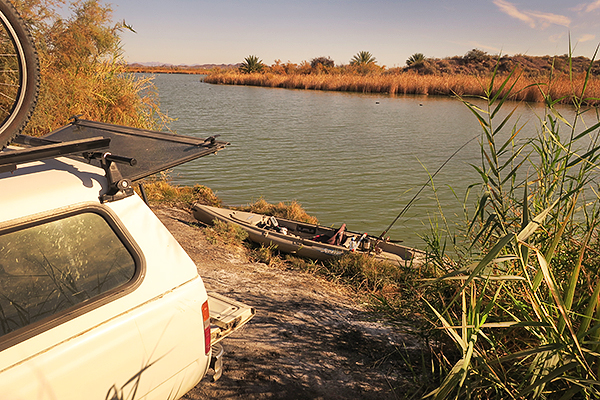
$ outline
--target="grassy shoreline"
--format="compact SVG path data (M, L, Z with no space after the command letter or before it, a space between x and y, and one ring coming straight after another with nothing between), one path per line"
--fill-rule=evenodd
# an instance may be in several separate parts
M328 263L313 262L280 255L271 247L251 248L252 259L267 263L285 263L286 267L314 272L347 284L373 309L383 313L395 323L415 322L422 340L443 345L432 350L430 368L414 366L415 382L419 382L419 390L409 395L441 400L449 398L513 399L600 398L600 212L597 175L600 166L600 119L597 106L600 99L600 81L591 64L587 71L553 72L547 75L528 75L517 71L474 74L420 74L413 72L373 71L361 74L356 70L304 73L273 72L273 68L261 72L213 70L205 80L213 83L390 94L455 95L473 114L481 126L480 148L481 162L473 166L481 178L471 184L463 201L464 221L455 227L449 225L443 213L430 219L431 232L424 236L428 262L416 267L377 264L350 256ZM546 102L544 114L535 122L538 126L533 137L524 137L523 125L507 100ZM216 242L240 241L240 233L228 225L210 230ZM219 202L208 188L181 189L191 195L190 200ZM562 116L557 103L569 103L574 107ZM467 95L478 95L484 101L473 104ZM595 114L597 121L583 121L584 114ZM257 204L262 209L281 209L267 204Z
M450 398L513 399L579 398L600 399L600 215L600 199L596 179L600 161L600 119L591 125L582 121L583 115L598 110L585 105L598 99L598 78L573 73L567 81L559 73L545 83L542 77L532 81L526 76L498 75L464 81L478 84L484 104L474 105L464 95L459 98L479 122L482 129L480 141L481 164L473 166L480 175L480 182L472 182L470 195L464 199L465 221L455 229L446 224L444 214L431 221L431 233L424 237L429 260L417 268L369 263L368 259L345 257L332 263L315 263L277 255L271 247L252 249L252 258L269 264L274 262L324 275L330 279L348 284L374 309L382 312L395 322L412 321L420 326L422 339L445 345L433 351L430 370L415 366L415 382L422 382L418 395L429 393L426 397L438 400ZM221 82L291 88L292 83L304 82L303 89L373 91L379 81L379 93L387 91L385 74L353 75L314 74L305 76L264 73L217 73L209 75L244 79ZM534 137L524 137L521 123L511 111L505 117L499 114L508 99L535 101L538 92L547 106ZM215 237L239 238L235 230L227 226L215 230ZM573 115L566 117L554 106L560 101L573 103ZM190 189L195 201L208 194L208 201L214 201L209 188ZM446 85L455 93L468 93L466 83L462 86L449 79ZM440 76L417 76L418 80L435 79ZM411 76L405 73L393 78L400 79ZM324 86L332 81L340 86ZM397 85L396 94L404 91Z
M415 73L361 75L357 74L279 74L270 72L262 73L241 73L237 71L211 71L203 81L214 84L243 85L293 89L336 91L398 95L412 94L417 95L466 96L485 96L485 91L489 86L493 76L459 75L422 75ZM585 79L585 74L571 78L567 75L562 74L543 80L521 76L519 79L510 79L510 84L501 89L503 80L496 76L494 91L501 90L502 96L510 91L509 100L536 102L543 102L546 96L556 99L561 99L559 103L572 104L573 97L579 95L585 84L587 97L586 104L596 106L600 104L600 78ZM513 82L515 86L511 89Z
M138 65L126 65L126 71L130 73L139 73L162 74L177 74L200 75L204 75L209 73L210 71L206 69L202 68L184 67L172 67L164 66L154 67L150 67Z

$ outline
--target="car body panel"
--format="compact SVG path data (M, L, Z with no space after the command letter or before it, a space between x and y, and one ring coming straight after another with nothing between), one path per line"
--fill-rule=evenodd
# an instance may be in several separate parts
M111 292L102 301L90 300L63 311L58 324L55 317L49 317L35 324L36 334L30 337L26 335L31 326L26 326L14 332L25 332L23 341L16 340L0 352L0 386L3 399L78 399L141 398L153 399L178 398L196 384L208 370L211 354L205 354L202 307L208 296L194 263L145 203L136 195L101 205L98 197L106 191L104 171L87 164L63 158L20 164L15 171L0 174L0 230L28 222L89 210L100 213L113 224L120 237L139 253L137 281L128 288Z
M186 284L118 316L59 341L68 324L61 325L59 330L51 330L37 336L55 337L58 342L44 349L41 345L33 355L31 341L25 341L11 348L13 354L22 357L16 364L7 366L2 352L2 368L0 372L0 383L4 399L30 399L34 398L63 399L105 399L111 391L124 394L123 398L131 398L135 391L138 398L156 389L156 382L165 382L182 372L188 376L184 393L196 384L208 369L209 358L204 355L201 310L202 300L196 295L205 288L198 278ZM187 368L195 370L191 375ZM168 392L178 389L171 387Z

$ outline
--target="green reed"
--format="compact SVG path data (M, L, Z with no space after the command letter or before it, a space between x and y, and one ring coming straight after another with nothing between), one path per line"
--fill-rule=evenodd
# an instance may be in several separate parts
M454 287L453 295L443 301L426 301L437 319L435 323L456 344L457 356L440 357L447 372L436 389L424 396L428 398L600 398L600 308L597 303L600 292L600 260L598 250L598 225L600 221L597 177L600 152L600 125L597 110L585 107L587 83L591 77L591 62L584 83L570 93L574 116L569 120L555 107L562 99L551 98L552 76L546 82L533 84L545 100L545 114L539 117L537 138L521 138L523 123L516 118L517 104L507 101L518 86L519 76L514 72L502 78L499 87L494 81L500 77L495 73L477 101L464 97L458 97L473 113L482 127L480 146L481 163L474 166L482 181L471 188L471 193L479 189L473 210L465 205L466 220L462 246L449 257L439 248L433 249L445 272L432 281ZM589 125L585 124L592 116L595 122ZM429 244L443 243L439 238Z

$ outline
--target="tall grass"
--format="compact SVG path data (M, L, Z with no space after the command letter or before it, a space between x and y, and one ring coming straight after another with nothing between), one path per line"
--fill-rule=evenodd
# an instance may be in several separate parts
M70 3L71 15L63 16L65 12L62 1L30 0L14 0L15 5L32 31L40 60L40 92L37 106L25 132L31 135L43 135L68 123L70 118L76 115L89 119L147 129L160 129L166 126L168 118L160 112L157 92L150 78L140 79L127 72L122 52L120 34L131 28L123 22L112 23L112 10L110 6L101 4L99 0L75 1Z
M277 217L292 220L314 224L318 223L317 218L306 213L301 204L296 201L292 201L287 203L281 202L275 204L269 203L263 198L260 199L245 206L237 207L236 208L242 211L250 212L267 215L271 215Z
M167 173L163 173L147 178L142 182L144 192L149 203L158 204L190 210L194 203L198 203L218 207L222 205L221 199L209 188L203 185L185 186L173 185ZM142 194L140 188L135 188L140 191L140 195Z
M360 74L350 73L312 74L297 74L259 73L244 74L233 70L226 71L218 70L209 74L205 79L206 83L241 85L247 85L295 89L360 92L365 93L380 93L394 95L410 94L425 95L444 95L448 96L459 95L485 96L486 89L493 83L493 90L500 91L503 96L508 95L509 99L517 101L540 102L545 101L545 95L535 85L540 82L530 77L510 78L515 80L515 87L508 92L508 87L500 88L502 83L496 75L485 78L474 75L420 75L416 73ZM585 84L588 95L587 103L591 105L599 105L600 91L600 79L584 75L572 76L561 74L552 78L551 83L547 88L549 96L563 103L573 102L573 91L581 92Z
M542 84L523 82L516 72L504 77L494 73L484 90L485 107L479 107L462 95L461 100L474 114L482 128L480 165L474 166L481 177L478 198L473 209L465 207L467 216L464 247L456 253L465 255L449 259L439 247L432 253L440 255L437 263L447 271L433 281L452 288L452 295L442 299L431 295L426 303L436 318L436 324L456 346L456 354L439 357L442 370L446 372L438 387L426 396L433 399L456 398L530 398L535 399L600 398L600 308L598 303L600 292L600 259L598 255L598 226L600 219L597 178L600 153L600 124L596 110L584 106L598 99L590 99L591 70L582 79L573 77L571 84L559 83L569 88L568 93L561 95L572 100L574 115L569 121L555 107L559 101L552 90L558 84L554 79ZM520 138L521 126L512 119L517 106L506 101L534 88L547 106L545 114L539 117L539 134L533 138ZM591 116L595 122L587 124Z

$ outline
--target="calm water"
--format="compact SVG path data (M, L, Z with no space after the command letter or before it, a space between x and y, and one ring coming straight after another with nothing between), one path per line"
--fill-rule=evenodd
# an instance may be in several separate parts
M428 180L428 171L432 173L463 144L480 133L480 127L472 113L457 100L431 97L402 97L205 84L197 75L157 75L154 80L159 92L162 109L176 120L170 126L177 133L201 137L219 134L221 139L231 142L230 146L216 155L203 158L176 168L172 173L174 183L187 185L200 184L210 187L229 205L247 204L263 197L270 202L297 200L324 225L348 224L349 229L378 235L389 225L404 206ZM470 163L480 164L478 141L473 141L453 158L434 179L438 197L446 216L456 221L462 213L462 200L467 186L479 181ZM426 188L418 200L390 231L390 236L413 246L422 246L421 236L429 231L429 220L439 213L433 190ZM523 107L521 120L531 119L543 110ZM537 125L534 120L526 126L533 133Z

